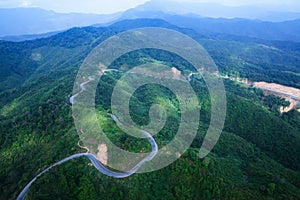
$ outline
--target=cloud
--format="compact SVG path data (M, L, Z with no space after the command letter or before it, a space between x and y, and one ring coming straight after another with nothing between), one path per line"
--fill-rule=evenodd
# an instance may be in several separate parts
M53 10L59 12L74 12L97 13L112 13L129 9L144 3L151 0L86 0L84 1L80 0L0 0L0 7L38 7L49 10ZM217 3L225 5L234 6L239 6L248 5L257 6L265 8L269 8L273 10L291 11L295 11L300 12L300 0L284 0L286 1L278 0L220 0L166 0L166 1L187 2L198 2ZM164 0L153 0L160 3L168 5Z
M20 7L30 7L32 4L33 3L27 0L26 0L22 2L21 1Z
M144 3L149 0L113 0L109 1L105 0L84 0L86 1L78 0L39 0L34 3L33 6L40 7L45 9L52 10L59 12L74 12L95 13L112 13L120 11L123 11L137 6Z
M0 0L0 8L10 8L23 7L27 7L34 6L34 2L38 0Z
M181 2L196 2L203 3L201 2L210 3L217 3L227 5L237 6L246 5L283 5L281 4L299 5L299 0L284 0L286 1L278 0L250 0L252 1L246 0L172 0L170 1Z

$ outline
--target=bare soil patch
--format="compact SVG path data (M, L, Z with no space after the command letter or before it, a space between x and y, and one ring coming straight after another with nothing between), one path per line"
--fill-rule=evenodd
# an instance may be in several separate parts
M98 152L96 156L97 158L102 164L107 165L108 157L107 153L108 151L107 145L105 144L99 144L98 147Z
M291 96L294 96L300 99L300 90L296 88L285 86L278 84L274 83L258 82L254 82L253 85L258 88L265 89L280 93L284 93Z
M284 98L285 100L290 102L290 106L286 107L282 107L280 108L280 112L283 113L288 112L294 109L296 109L300 112L300 109L297 109L298 108L300 104L300 90L296 88L285 86L278 84L274 83L258 82L254 82L253 85L254 87L262 89L272 93L277 96Z

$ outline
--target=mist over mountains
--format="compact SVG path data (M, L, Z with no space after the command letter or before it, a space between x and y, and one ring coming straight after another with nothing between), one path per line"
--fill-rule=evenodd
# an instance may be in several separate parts
M300 13L282 11L282 9L268 7L252 6L227 6L215 3L186 2L181 2L181 3L168 0L165 0L163 4L162 1L156 0L152 0L144 4L132 9L125 11L125 15L137 13L149 12L151 13L159 11L175 15L195 15L204 17L217 18L241 18L257 20L277 22L290 20L294 20L300 18Z
M6 8L0 9L0 26L2 27L0 31L0 36L2 40L19 41L47 37L54 34L58 31L65 30L74 27L90 26L96 24L101 26L126 19L147 18L156 18L163 19L175 25L187 28L192 28L198 31L246 36L263 39L300 41L299 33L300 13L286 12L280 12L275 9L250 6L236 7L225 6L217 4L188 2L182 3L167 1L162 2L156 0L152 0L144 4L120 13L110 14L103 14L58 13L37 8Z
M117 19L119 15L118 13L109 15L95 14L90 14L72 13L68 14L62 13L57 13L53 11L44 10L39 8L4 8L0 10L0 27L1 25L0 37L7 36L21 35L38 34L59 31L75 27L89 26L90 25L100 23L106 23L111 21Z

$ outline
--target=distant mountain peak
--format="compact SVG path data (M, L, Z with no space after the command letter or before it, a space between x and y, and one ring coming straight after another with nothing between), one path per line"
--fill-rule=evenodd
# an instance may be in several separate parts
M284 12L276 10L271 10L274 8L259 6L228 6L216 3L204 2L178 2L170 0L152 0L145 3L127 11L124 13L145 12L162 12L166 14L178 15L182 15L191 14L208 17L217 18L238 18L255 19L259 19L265 21L284 21L296 19L300 18L300 13L290 12Z

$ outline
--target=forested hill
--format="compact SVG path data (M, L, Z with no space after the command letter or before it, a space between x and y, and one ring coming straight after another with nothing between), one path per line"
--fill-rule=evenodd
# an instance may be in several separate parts
M94 27L74 28L47 38L21 42L0 41L0 195L0 199L14 199L27 183L42 170L65 157L83 151L77 144L79 140L72 117L71 106L69 102L77 72L84 59L92 49L109 37L124 30L142 27L161 27L174 29L190 36L202 44L215 61L222 75L241 78L247 78L251 81L267 81L300 88L300 52L298 43L290 42L286 46L274 41L261 41L229 35L224 36L207 34L190 28L184 29L158 19L124 20L108 27ZM73 160L50 171L35 182L29 192L28 199L181 199L300 199L300 117L298 112L294 111L281 115L278 111L279 107L287 102L277 97L267 97L261 90L227 79L223 79L227 94L227 113L225 127L220 140L212 152L204 159L198 159L198 152L210 121L210 97L202 77L196 74L190 82L201 103L201 117L198 134L191 147L175 162L166 168L146 174L136 174L128 178L119 180L107 177L88 165L88 160L84 159ZM136 92L131 100L132 115L135 122L145 126L149 119L148 112L151 104L160 103L168 109L168 116L167 126L154 137L160 148L172 139L180 118L177 111L178 101L161 87L150 85L142 88ZM97 111L101 125L110 139L124 149L136 152L149 150L149 144L123 133L106 114L110 109L110 97L113 87L124 72L112 72L107 74L100 80L96 95ZM146 61L159 62L186 72L191 72L190 64L178 56L156 50L148 49L130 53L119 58L112 67L116 69L142 64ZM139 108L137 102L142 102Z
M15 42L0 41L1 63L0 83L2 88L12 88L19 84L22 84L30 76L35 76L41 67L39 63L41 59L37 50L42 47L59 47L61 51L66 50L63 57L52 56L55 52L59 53L59 51L46 51L44 57L49 54L47 64L43 64L43 68L47 71L50 66L52 71L57 67L64 65L58 60L67 57L76 57L79 61L87 55L92 48L111 35L124 30L148 26L170 28L185 33L202 44L219 65L221 71L226 72L231 72L226 69L230 64L230 68L235 68L233 71L241 73L241 76L247 76L256 80L274 81L288 85L299 87L299 76L292 73L299 73L299 59L300 43L264 40L227 34L215 34L203 32L198 32L192 29L185 29L177 27L161 19L138 19L134 20L125 20L114 24L108 27L94 27L74 28L47 38L39 39L33 41ZM235 67L231 59L240 59L244 62L242 67L240 62ZM78 50L77 55L70 51L67 49ZM55 57L56 61L52 61Z

